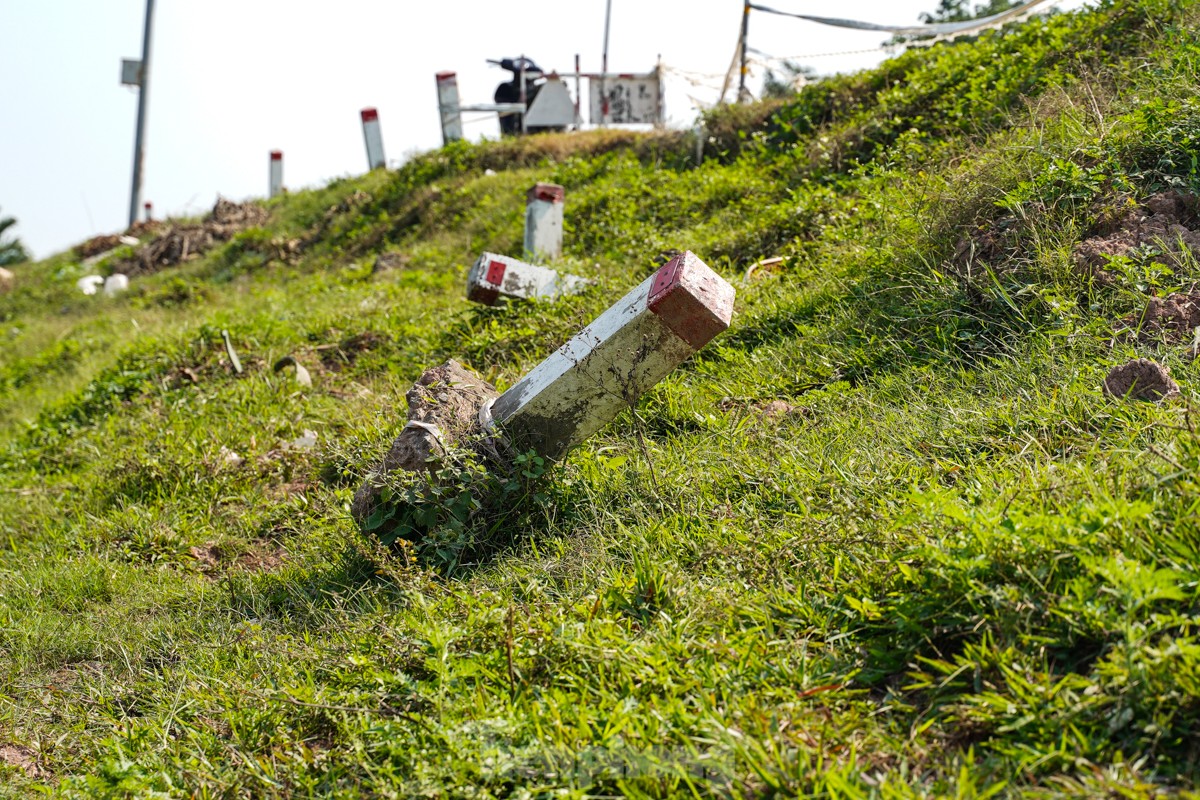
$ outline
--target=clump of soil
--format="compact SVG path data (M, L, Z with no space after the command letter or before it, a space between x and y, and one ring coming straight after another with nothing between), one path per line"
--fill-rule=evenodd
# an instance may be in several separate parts
M372 267L371 274L373 276L386 272L406 269L410 262L410 259L408 255L398 252L387 252L377 255Z
M251 202L239 204L219 197L211 212L198 224L171 224L156 238L142 245L131 258L113 265L113 271L131 276L148 275L195 258L232 238L241 231L265 223L270 213L259 204Z
M1186 254L1200 258L1200 198L1173 190L1151 196L1142 205L1102 222L1098 234L1075 245L1072 259L1080 272L1092 276L1104 286L1113 283L1112 275L1104 269L1111 258L1125 256L1134 251L1142 250L1153 253L1151 261L1173 268L1179 267Z
M1018 220L1015 216L1009 215L996 220L980 225L968 235L962 237L958 242L954 253L945 265L950 271L963 278L970 279L975 271L975 262L981 262L989 266L997 266L1018 248Z
M499 392L487 382L471 373L456 361L449 361L442 365L426 371L406 395L409 406L408 423L395 440L379 465L368 476L353 498L350 512L363 526L381 502L381 485L390 473L400 470L413 473L432 473L436 471L439 459L457 443L464 442L474 433L481 430L479 415L482 405L499 396Z
M1179 396L1179 387L1171 377L1168 369L1154 361L1146 359L1134 359L1125 364L1114 367L1108 374L1103 383L1105 393L1116 398L1155 401Z
M1122 339L1135 339L1143 343L1161 339L1173 344L1192 338L1194 329L1200 326L1200 292L1176 293L1164 298L1150 297L1142 314L1133 314L1123 319L1124 330L1117 336Z
M95 236L78 245L74 248L76 256L81 259L86 259L109 251L119 246L121 237L119 234Z

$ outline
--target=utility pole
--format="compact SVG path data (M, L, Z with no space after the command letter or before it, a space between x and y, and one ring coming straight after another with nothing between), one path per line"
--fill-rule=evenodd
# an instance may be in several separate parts
M748 28L750 13L751 9L750 0L744 0L744 4L742 26L739 50L740 52L740 74L738 96L738 102L744 102L747 94L746 83L748 68L747 62L748 58L747 48Z
M143 50L138 80L139 91L131 194L129 218L129 225L133 226L138 221L138 213L141 206L142 172L144 149L144 133L149 82L151 49L151 38L154 4L154 0L147 0L146 5Z
M607 90L608 64L609 37L611 17L612 0L607 0L604 34L600 85L601 89L601 126L607 125L609 120L609 100Z

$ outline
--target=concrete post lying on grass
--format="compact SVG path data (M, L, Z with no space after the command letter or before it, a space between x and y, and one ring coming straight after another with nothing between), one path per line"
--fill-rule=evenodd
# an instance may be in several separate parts
M548 261L562 258L563 242L563 217L565 192L562 186L548 183L538 183L528 191L525 222L524 255L526 259L537 261Z
M269 153L269 190L268 197L273 198L281 193L283 186L283 156L281 151L274 150Z
M482 416L489 416L520 451L531 448L547 458L557 459L612 421L623 409L633 407L642 395L730 324L735 293L733 287L691 252L682 253L662 267L499 397Z
M484 252L469 271L467 285L467 297L472 301L487 305L496 305L502 299L528 299L541 298L550 299L579 292L590 283L584 278L529 264L507 256Z
M436 76L439 107L444 144L448 144L463 139L463 133L459 94L457 84L456 73L450 71L438 72Z
M381 168L386 166L378 113L375 108L364 108L361 112L361 117L369 169Z

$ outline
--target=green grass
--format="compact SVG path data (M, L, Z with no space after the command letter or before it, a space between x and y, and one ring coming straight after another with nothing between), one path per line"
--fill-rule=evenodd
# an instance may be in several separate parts
M1195 259L1163 271L1148 251L1114 261L1114 283L1101 285L1072 265L1070 251L1112 212L1166 188L1200 192L1197 4L1131 0L897 57L873 72L823 81L785 102L709 115L708 160L695 167L689 134L567 134L444 148L388 170L268 201L270 220L195 261L141 279L121 298L82 298L73 287L80 270L68 253L19 269L19 288L0 302L0 797L594 796L1196 796L1200 767L1200 446L1194 403L1200 372L1183 343L1113 341L1123 317L1200 279ZM734 325L603 432L555 467L494 524L445 525L430 535L438 547L384 547L356 530L347 511L356 486L405 421L403 394L423 370L456 357L504 389L653 269L670 248L692 249L739 288ZM464 271L479 250L519 251L524 189L539 179L567 186L567 269L597 279L587 294L558 302L476 309L463 299ZM1184 396L1163 404L1115 401L1099 390L1107 369L1134 356L1168 364ZM310 390L270 366L290 353L313 373ZM783 269L742 279L750 264L778 253ZM229 369L220 331L229 330L246 374ZM371 274L381 252L403 254L405 268ZM315 448L290 445L308 430L318 434Z

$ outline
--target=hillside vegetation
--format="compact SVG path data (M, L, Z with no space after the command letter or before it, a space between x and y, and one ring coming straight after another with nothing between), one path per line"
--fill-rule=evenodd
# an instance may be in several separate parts
M90 269L72 252L16 268L17 285L0 306L0 796L130 797L589 796L983 797L1009 794L1137 797L1196 792L1200 766L1200 449L1195 411L1200 235L1200 8L1190 0L1101 0L1093 10L1033 21L963 43L913 49L872 71L819 82L789 100L710 113L704 164L695 165L692 134L600 131L446 147L403 165L267 201L263 220L205 239L207 251L169 267L137 266L130 291L114 298L79 294L79 276L143 263L122 247ZM353 492L406 420L403 394L423 371L453 357L504 389L678 250L691 249L739 289L733 325L606 430L525 486L502 518L445 522L417 545L385 548L357 531L347 510ZM481 250L520 254L525 190L537 180L566 186L566 269L596 280L581 297L487 309L464 300L465 270ZM1101 390L1108 370L1135 357L1168 366L1180 393L1157 402L1115 397ZM310 388L271 366L290 354L313 374ZM245 371L232 371L221 332L227 330ZM749 268L779 254L778 268Z

